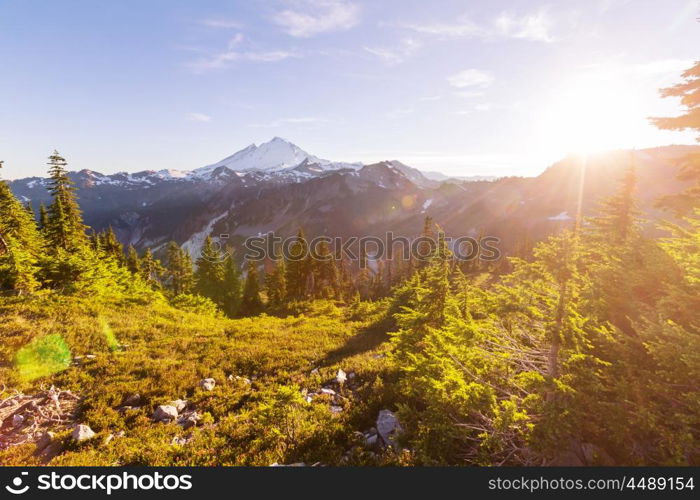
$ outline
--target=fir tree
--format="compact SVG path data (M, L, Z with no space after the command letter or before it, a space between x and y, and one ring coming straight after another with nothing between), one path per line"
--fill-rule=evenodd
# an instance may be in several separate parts
M20 293L28 293L38 288L39 283L36 277L38 272L37 261L41 251L42 242L36 226L35 220L15 197L6 182L0 180L0 289L7 289L14 290Z
M303 230L299 229L296 240L291 246L289 250L290 254L288 257L286 265L286 284L288 299L291 301L304 300L308 297L309 284L311 275L310 268L310 257L308 254L308 245Z
M196 260L195 285L196 292L208 298L209 298L221 307L223 304L225 294L224 285L224 264L225 258L221 251L215 246L213 240L208 235L203 245L200 257Z
M265 289L269 306L273 308L280 308L284 303L287 296L286 281L285 277L286 273L285 265L283 259L278 259L274 264L273 270L265 275Z
M224 263L223 284L222 282L223 294L223 301L222 308L225 314L229 317L236 317L241 306L241 273L232 248L228 248L226 252L226 257Z
M181 248L176 242L172 241L168 244L166 251L166 262L165 271L167 286L175 295L186 294L191 293L194 282L194 278L191 259L188 253Z
M244 316L250 316L258 314L262 309L262 301L260 295L260 290L259 277L256 263L253 261L248 261L246 278L243 291L240 310L240 314Z
M125 263L128 270L132 273L136 275L141 275L141 264L139 256L136 250L133 245L129 245L127 252L126 259Z
M75 189L72 182L68 177L66 160L55 151L49 158L49 191L54 199L48 209L48 217L45 230L48 243L51 249L62 249L68 251L73 251L85 248L88 242L86 234L86 228L83 223L81 211L76 199Z

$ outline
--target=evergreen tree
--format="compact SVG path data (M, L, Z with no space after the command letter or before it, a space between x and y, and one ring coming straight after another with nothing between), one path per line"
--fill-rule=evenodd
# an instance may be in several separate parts
M279 259L275 261L273 270L265 275L265 289L269 306L276 309L281 307L285 302L287 296L286 281L285 277L286 273L285 265L283 259Z
M49 246L51 250L62 249L68 251L73 251L86 248L88 241L86 234L86 228L83 223L81 211L76 199L75 189L72 182L68 177L66 160L55 151L49 158L49 191L54 199L48 209L48 217L45 230Z
M322 239L318 244L313 256L313 260L311 261L312 267L314 290L314 296L318 298L334 299L340 297L340 288L339 275L334 256L327 241Z
M35 220L15 197L6 182L0 180L0 289L9 289L21 293L28 293L38 288L39 284L36 277L38 272L37 261L41 251L42 242L36 226Z
M223 290L223 303L222 307L225 314L229 317L236 317L241 306L242 293L241 288L241 273L232 248L228 248L226 253L227 255L224 264L224 274L222 286Z
M181 248L176 242L172 241L168 245L166 251L166 261L167 263L165 267L166 281L169 289L176 295L191 293L194 282L194 278L191 259L188 253Z
M136 250L133 245L129 245L127 251L126 259L125 263L128 270L132 273L136 275L141 275L141 264L139 256Z
M111 226L107 230L99 234L98 235L98 240L99 248L104 254L113 258L122 265L125 261L124 251L121 244L117 238Z
M310 259L307 242L302 228L298 232L296 240L291 246L289 250L290 254L285 265L286 269L286 284L288 300L293 301L305 300L308 296L309 286L311 276L310 267Z
M155 259L150 248L148 248L143 256L140 260L140 264L139 265L142 277L145 282L153 287L157 288L160 284L159 280L163 272L163 268L159 261Z
M43 232L48 225L48 213L46 207L43 202L40 203L39 212L39 229Z
M685 82L661 90L661 96L666 97L673 97L680 98L682 104L685 108L685 112L678 117L652 118L652 122L660 129L669 130L684 130L689 129L700 133L700 61L698 61L681 75ZM672 210L679 214L689 214L693 208L700 208L700 153L694 152L686 156L681 162L680 166L679 179L685 181L695 181L695 184L682 193L675 195L669 195L662 198L659 203L661 207Z
M220 249L215 246L213 240L208 236L205 240L200 256L196 261L196 269L194 277L195 281L195 290L200 294L210 299L221 307L223 305L225 293L224 284L224 264L225 258Z
M262 309L262 301L260 295L260 288L259 277L256 263L253 261L248 261L246 278L243 291L240 310L240 314L244 316L250 316L258 314Z

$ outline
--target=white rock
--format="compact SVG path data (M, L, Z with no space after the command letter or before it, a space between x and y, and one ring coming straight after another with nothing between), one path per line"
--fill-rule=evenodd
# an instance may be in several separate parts
M211 391L215 388L216 383L215 379L211 378L208 378L201 380L199 384L201 388L207 391Z
M332 405L330 407L330 411L333 413L341 413L343 410L344 409L340 406Z
M175 420L178 416L178 412L176 406L166 405L159 405L154 412L153 417L156 421L166 421L164 422Z
M13 427L19 427L23 424L25 420L25 416L18 414L14 414L16 415L13 415L12 423Z
M88 426L83 424L80 424L75 426L73 431L71 435L72 439L76 441L82 441L90 439L95 436L95 432Z
M336 394L336 393L333 389L327 388L323 387L325 388L321 388L319 392L322 394L324 394L332 396Z
M346 382L347 378L347 374L341 369L339 369L336 376L336 380L338 384L342 385Z
M172 401L167 405L172 406L174 406L176 409L178 413L179 413L186 409L187 403L185 400L180 399Z

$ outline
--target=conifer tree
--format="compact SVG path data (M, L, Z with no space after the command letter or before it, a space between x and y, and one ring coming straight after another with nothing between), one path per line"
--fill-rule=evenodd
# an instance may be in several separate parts
M152 286L157 288L160 285L159 280L163 272L163 268L159 261L154 257L150 248L148 248L143 256L140 260L140 264L139 264L141 275L145 282Z
M0 289L7 289L14 290L19 293L28 293L38 288L39 284L36 277L38 271L37 260L41 251L42 242L34 219L14 196L6 182L0 180Z
M208 236L203 245L200 257L196 261L196 271L194 276L196 292L208 298L209 298L221 307L225 296L224 281L224 264L225 258L220 249L215 246L212 238Z
M48 224L48 213L46 207L43 202L41 202L39 208L39 230L44 231Z
M228 248L226 252L226 257L224 263L223 284L222 282L223 294L223 301L222 308L225 314L229 317L235 317L238 313L241 303L241 273L232 248Z
M692 130L700 134L700 61L697 61L692 67L682 73L683 82L671 87L660 90L662 97L675 97L681 99L681 103L685 108L685 112L677 117L651 118L652 122L659 128L665 130ZM696 183L680 194L664 196L659 202L660 207L675 211L679 215L689 214L695 208L700 208L700 153L692 152L683 158L680 164L679 179L685 181L694 181Z
M136 250L133 245L129 245L127 250L126 261L125 263L128 270L132 273L137 275L141 275L141 264L139 256Z
M258 314L262 309L262 301L260 295L260 289L259 276L256 263L250 259L247 264L247 271L240 308L240 314L244 316L250 316Z
M292 301L299 300L305 300L308 295L310 276L310 258L306 239L303 230L299 229L296 240L290 247L289 254L286 264L286 284L288 300Z
M68 251L73 251L86 248L88 241L86 234L86 228L83 223L81 210L77 202L75 190L73 183L68 176L66 160L55 150L48 161L50 178L49 183L49 191L54 199L48 209L48 218L46 222L46 236L51 250L62 249Z
M107 230L99 234L98 237L99 248L105 255L113 257L120 264L124 263L125 259L123 247L117 238L111 226L109 226Z
M190 293L192 290L194 279L191 259L188 253L181 248L176 242L172 241L168 244L166 251L166 262L165 271L168 287L175 295L186 294Z
M269 306L273 308L278 308L283 305L287 297L286 280L286 273L285 264L283 259L279 259L275 261L273 270L265 275L265 289Z
M340 293L340 288L339 275L334 256L327 241L322 239L316 247L311 263L312 267L314 290L314 297L321 298L331 299L339 297Z

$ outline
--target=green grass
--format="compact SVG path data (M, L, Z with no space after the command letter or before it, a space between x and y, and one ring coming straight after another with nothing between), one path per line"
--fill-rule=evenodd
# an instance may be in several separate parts
M98 434L96 439L77 445L66 439L63 452L51 460L50 465L263 465L297 462L338 464L346 451L355 447L349 463L378 463L395 460L391 457L374 457L358 450L356 432L372 428L379 409L392 406L396 399L391 382L393 376L380 353L387 349L385 332L377 328L383 313L381 305L366 307L358 313L324 301L302 306L291 316L283 318L264 316L234 320L176 310L158 297L151 302L122 300L99 302L50 295L37 299L0 299L0 379L9 391L16 389L29 393L51 384L82 396L78 421L90 425ZM188 399L204 417L203 425L185 432L175 424L156 424L149 418L156 406L179 398ZM328 397L305 402L301 390L315 391L333 379L338 369L356 373L354 392L345 390L344 412L332 414ZM23 446L0 452L0 463L34 464L31 447ZM118 412L126 397L138 392L144 401L140 409ZM199 390L198 381L211 376L218 382L213 392ZM174 436L192 438L185 446L170 445ZM103 444L107 436L124 430L125 436ZM83 358L69 367L70 353ZM249 385L228 375L254 379Z

